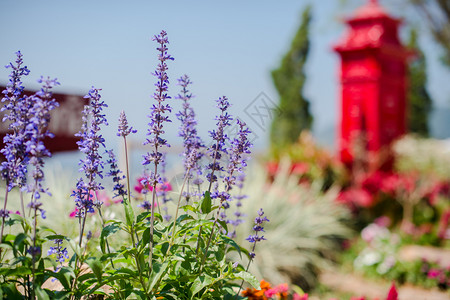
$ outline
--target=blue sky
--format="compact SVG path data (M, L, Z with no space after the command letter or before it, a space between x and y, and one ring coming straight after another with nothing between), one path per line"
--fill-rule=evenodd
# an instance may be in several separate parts
M92 85L103 89L102 96L109 106L106 112L110 123L105 133L111 144L116 143L114 135L120 110L125 110L132 125L139 130L138 140L144 137L155 79L151 74L157 64L155 44L150 38L164 29L168 32L170 42L169 51L176 59L169 64L172 96L177 94L176 78L188 73L194 83L191 90L196 96L193 104L199 117L200 131L205 138L214 125L214 100L224 95L233 103L232 113L246 121L258 137L254 142L261 150L267 143L268 125L259 126L244 112L262 92L275 103L279 100L272 83L269 71L277 67L299 25L302 8L309 3L313 3L313 19L311 31L311 50L306 70L308 76L304 92L311 103L311 109L315 116L314 131L320 140L326 139L322 132L336 132L338 112L338 56L331 50L332 44L338 40L345 28L340 20L366 1L347 1L331 0L309 1L274 1L262 0L236 1L129 1L81 0L77 1L57 0L47 1L1 0L0 5L0 22L2 30L2 41L0 49L0 64L4 65L15 58L14 51L21 50L31 73L24 82L27 88L39 88L35 81L41 75L57 77L61 83L57 92L85 94ZM429 87L436 103L441 106L447 105L450 95L449 72L439 65L437 48L432 42L428 35L423 34L421 41L429 57ZM395 16L400 16L398 1L379 1ZM180 140L175 138L177 121L166 132L174 145ZM0 83L6 84L9 71L2 68L0 72ZM178 110L180 106L173 99L173 109Z

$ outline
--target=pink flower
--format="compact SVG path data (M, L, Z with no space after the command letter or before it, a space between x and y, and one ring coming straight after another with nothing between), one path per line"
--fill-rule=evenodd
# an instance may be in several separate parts
M172 187L170 183L168 182L166 182L157 186L157 191L172 191Z
M289 289L289 287L287 283L283 283L281 284L274 288L276 288L278 292L278 293L282 294L284 293L288 293Z
M78 210L79 209L75 207L74 209L69 215L70 218L75 218L77 214Z
M427 276L428 278L432 279L436 278L441 274L441 270L432 268L432 269L429 270Z
M277 293L277 289L275 288L271 288L273 289L266 290L264 294L265 294L265 297L270 298L274 297Z
M386 300L398 300L398 293L396 289L396 287L394 283L392 283L391 287L388 293Z
M300 296L300 295L296 293L294 294L292 299L295 300L308 300L308 294L306 294L306 293Z
M349 189L341 192L338 197L337 200L339 202L344 203L348 205L355 205L358 207L370 207L374 204L375 200L373 196L371 195L365 190L361 188L351 188Z
M148 178L144 177L139 177L137 180L138 183L134 186L134 190L140 194L141 194L153 191L153 187L148 185Z
M387 227L390 226L391 222L390 218L386 216L382 216L377 218L373 222L379 226L383 227Z
M301 162L297 162L292 164L290 170L291 174L298 175L302 175L308 172L309 170L309 166L307 163Z
M148 180L148 178L144 177L139 177L137 180L138 183L134 186L134 190L138 193L143 194L154 191L153 190L153 186L149 185ZM156 191L159 192L163 191L167 192L168 191L172 191L172 187L170 183L169 182L165 182L156 186Z

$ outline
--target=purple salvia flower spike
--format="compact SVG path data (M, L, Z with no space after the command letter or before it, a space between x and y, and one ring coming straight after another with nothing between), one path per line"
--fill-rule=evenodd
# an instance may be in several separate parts
M122 197L122 201L127 194L127 191L124 184L120 182L125 179L127 178L122 174L122 171L118 168L117 161L112 149L110 150L106 150L106 154L107 153L109 157L107 161L107 162L110 166L110 171L105 175L110 176L113 178L114 185L113 187L114 193L115 191L114 197Z
M54 99L52 99L52 89L60 83L55 79L41 77L41 79L37 81L43 84L42 88L32 96L29 98L32 105L28 111L28 123L25 129L26 141L26 151L29 157L29 162L34 168L31 173L33 180L27 187L27 191L32 194L34 200L40 199L40 193L48 193L47 190L42 187L42 182L44 178L43 165L44 167L44 157L50 157L51 153L46 148L43 141L46 137L53 137L54 135L47 129L50 123L51 111L59 106L59 103ZM41 211L41 215L43 215L42 210Z
M138 131L136 130L135 130L131 127L128 126L128 122L124 111L123 110L120 112L119 119L118 131L117 136L127 137L130 133L135 133Z
M166 122L171 122L168 116L164 116L167 112L171 112L171 108L169 104L164 104L165 100L172 98L167 95L169 81L167 71L168 69L166 61L174 59L167 53L168 47L167 49L168 40L166 31L161 31L160 35L156 35L153 39L160 45L157 49L159 52L158 56L159 62L156 71L152 74L157 77L156 90L153 97L158 103L152 105L150 115L148 116L150 120L147 136L149 136L144 143L144 145L148 144L153 147L153 152L147 153L144 157L143 165L146 165L150 163L157 165L163 160L162 153L160 153L158 149L163 146L170 147L166 139L162 138L163 133L164 135L163 124ZM152 180L155 182L159 182L158 174L152 174Z
M23 187L26 182L27 164L29 159L26 154L25 147L26 138L25 133L25 129L28 122L27 115L31 105L28 97L23 95L24 88L21 79L22 76L27 76L30 72L26 66L23 66L22 53L20 51L16 52L17 57L15 64L11 63L5 67L12 69L6 89L2 92L4 96L1 101L5 103L1 110L5 112L2 122L9 121L10 123L8 127L11 133L7 133L3 139L4 147L0 152L4 155L5 161L0 164L0 171L3 178L7 183L9 192L14 186Z
M248 139L248 135L251 133L244 122L238 119L236 121L239 128L238 131L237 136L232 140L230 148L226 152L229 156L229 162L227 166L227 172L223 180L224 185L225 183L225 190L219 193L215 193L211 194L211 198L219 198L221 205L224 209L228 209L230 206L228 202L231 200L230 192L236 182L236 176L241 173L246 165L246 159L245 155L250 153L250 148L252 145ZM226 221L226 215L223 211L221 216L222 220Z
M94 192L103 189L103 186L97 181L97 177L103 178L102 170L103 164L99 150L100 146L105 147L105 141L100 133L101 125L108 125L105 115L102 112L107 105L101 100L100 89L92 87L88 94L84 98L90 99L89 104L84 107L82 121L82 127L80 132L75 135L81 138L77 143L80 151L85 154L85 158L80 161L79 165L81 166L80 171L83 171L88 181L86 182L81 178L78 180L77 189L73 194L79 213L79 217L84 217L86 212L94 212L93 201L90 196L90 191Z
M264 232L264 223L269 222L269 220L266 216L265 218L264 214L262 207L258 212L258 217L255 218L255 224L252 230L256 233L253 235L249 235L249 236L246 240L253 244L250 254L251 259L252 259L256 256L255 255L254 251L257 243L263 240L267 240L261 235L259 235L259 232Z
M55 254L56 256L56 262L60 264L56 266L56 267L54 271L56 273L63 267L63 263L67 260L69 259L67 248L63 248L62 246L63 240L61 239L57 239L53 240L56 246L54 247L50 247L50 248L47 253L48 256ZM56 279L55 277L52 281L53 281L57 280Z
M184 152L183 152L185 171L190 170L188 175L189 180L192 176L192 172L196 171L197 175L201 175L201 169L198 163L204 154L200 151L204 146L204 145L201 139L198 135L196 127L197 126L197 122L195 118L195 113L189 102L193 97L188 88L192 83L188 76L185 75L178 79L178 83L182 88L181 93L176 98L183 101L182 108L184 108L175 115L181 123L179 130L179 135L183 140ZM195 150L196 155L191 158L191 153Z
M206 166L206 170L210 170L206 177L210 183L209 190L211 190L212 183L217 181L217 172L224 171L223 166L221 166L220 161L222 155L227 153L225 144L229 137L225 133L225 129L230 126L230 122L234 119L227 113L227 110L230 106L230 104L224 95L217 100L217 106L221 112L220 116L216 117L217 123L217 129L209 132L213 140L212 145L208 148L208 152L213 162Z

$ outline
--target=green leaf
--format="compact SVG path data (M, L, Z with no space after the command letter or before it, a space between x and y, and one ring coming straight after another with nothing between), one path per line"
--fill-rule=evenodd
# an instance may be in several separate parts
M14 241L14 246L16 247L20 247L26 239L27 237L27 235L23 233L21 233L17 235Z
M97 258L92 258L92 257L87 260L86 261L86 262L92 270L97 279L97 280L100 284L102 280L103 270L103 266L99 259Z
M137 217L137 223L141 223L143 221L147 219L150 219L151 215L151 212L144 212L140 214Z
M201 204L201 210L203 214L207 214L211 212L211 206L212 208L211 201L210 193L209 191L205 191L204 197Z
M19 291L18 291L16 286L14 283L10 283L6 284L7 283L2 283L2 286L0 287L3 292L3 298L1 299L22 299L23 297Z
M24 218L20 215L16 214L10 214L10 215L9 219L5 221L5 225L7 226L11 226L17 223L21 223L24 222Z
M214 255L217 261L219 262L223 260L225 256L225 251L221 248L223 247L219 247L215 252L214 250Z
M194 281L191 287L192 298L190 299L194 299L195 294L196 294L204 288L214 283L214 278L208 275L200 275L202 276L198 276Z
M108 225L103 228L100 237L100 246L103 253L107 252L106 251L105 249L106 239L108 236L116 232L120 229L120 227L118 223L113 223Z
M113 258L117 257L119 254L116 252L112 252L114 253L108 253L104 254L100 257L100 261L103 262L104 262Z
M125 211L126 221L128 226L131 227L133 226L135 218L134 212L129 200L128 199L123 201Z
M0 268L0 275L9 276L19 276L30 275L31 273L31 269L28 267L22 266L20 266L16 268Z
M75 277L75 275L73 272L72 268L68 267L62 267L57 273L51 272L49 272L49 274L59 280L59 281L66 290L70 290L71 288L71 279Z
M194 212L198 212L198 209L190 205L185 205L181 207L185 212L190 211Z
M121 274L125 274L130 276L131 277L136 277L138 275L137 272L128 268L121 268L116 270L116 273Z
M181 215L180 215L177 220L177 224L179 224L184 221L186 220L190 220L194 219L191 215L185 214Z
M227 233L228 231L228 227L226 221L221 220L217 220L217 221L223 228Z
M11 234L8 234L4 236L3 241L4 242L14 241L16 236Z
M54 240L59 239L64 240L65 238L65 236L64 235L56 234L52 234L54 235L49 235L45 237L45 239L50 240Z
M144 230L141 241L140 242L140 248L145 248L148 244L150 240L150 228L146 228L148 229Z
M153 265L153 269L150 277L148 289L149 290L151 291L159 281L161 277L162 277L166 270L169 265L169 263L170 262L166 261L161 264L160 264L156 262Z
M235 274L236 278L242 279L252 285L255 289L259 289L259 287L260 283L258 281L255 276L248 272L242 271L240 272Z
M222 237L225 242L226 243L232 246L233 248L231 248L229 248L227 252L231 251L234 248L235 249L238 253L241 259L242 259L242 254L241 247L232 239L224 235L222 235Z
M50 299L47 293L38 286L37 285L35 289L35 293L36 295L38 300L50 300Z
M164 255L166 255L169 248L169 242L165 242L161 244L160 245L161 249L161 253Z

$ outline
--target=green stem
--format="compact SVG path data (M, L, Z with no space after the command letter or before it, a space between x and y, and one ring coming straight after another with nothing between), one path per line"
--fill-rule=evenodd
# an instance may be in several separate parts
M242 289L244 282L244 281L243 279L240 285L240 287L235 297L235 299L237 299L239 294ZM249 268L250 265L253 260L253 258L250 258L249 262L248 263L246 268L246 272L248 272ZM253 243L253 246L251 252L254 252L255 251L256 243L257 242Z
M8 196L8 184L7 182L6 187L5 197L4 204L2 219L2 222L0 236L0 245L3 241L4 228L5 222L5 216L7 204ZM3 248L0 248L0 255L1 257L1 253Z
M170 249L173 244L174 240L176 223L178 217L178 213L180 205L183 192L184 188L189 177L190 168L187 169L185 176L180 193L178 201L173 224L172 234L171 239L169 243L169 247L167 253L168 254Z
M25 211L24 202L23 193L24 192L20 191L20 197L21 203L22 213L25 218Z
M122 199L125 201L129 201L129 205L132 210L131 201L130 179L129 172L128 151L126 136L123 136L124 140L125 160L126 171L127 185L127 193L128 199ZM136 254L134 257L139 276L139 280L144 290L145 295L148 297L147 287L146 286L145 281L143 277L141 268L139 262L138 255L140 254ZM136 241L134 236L136 233L136 239L138 239L138 236L134 229L134 225L132 224L131 223L130 230L130 237L131 235L132 243L133 247L136 247Z
M101 209L102 208L98 207L99 216L101 221L102 229L103 230L105 226L105 222L102 214ZM110 248L107 236L105 239L105 241L107 248L108 254L111 254ZM111 265L114 270L115 267L112 258L110 258ZM97 195L96 196L97 198ZM87 244L86 245L87 247Z
M31 295L31 299L34 299L35 293L35 258L36 240L37 214L37 210L35 207L34 212L33 232L33 241L32 260L32 284ZM30 200L33 201L33 200L34 199Z

